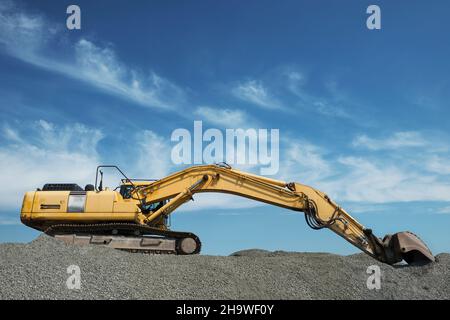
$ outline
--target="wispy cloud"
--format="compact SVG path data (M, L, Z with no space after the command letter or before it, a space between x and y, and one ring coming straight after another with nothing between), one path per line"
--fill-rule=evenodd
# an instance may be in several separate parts
M0 208L15 210L20 207L23 194L27 191L34 190L46 183L57 183L66 182L77 183L82 186L86 183L93 183L96 166L103 163L112 163L117 164L113 155L108 154L108 158L103 158L98 151L104 138L109 137L101 131L81 124L75 124L60 126L44 120L40 120L31 123L18 121L9 123L4 123L0 129L0 168L2 168L2 177L4 184L8 186L0 195ZM131 170L127 172L130 177L153 178L161 178L182 168L173 164L170 158L171 143L169 139L165 138L150 130L143 130L135 133L130 139L137 139L139 148L132 151L131 159L126 164ZM200 210L220 208L246 208L261 205L256 202L241 198L224 195L220 197L208 195L201 195L195 205L182 206L181 210ZM105 173L104 185L113 188L117 185L119 177L114 171ZM234 203L230 206L224 206L230 201ZM3 219L1 223L13 223Z
M349 157L339 157L336 169L340 169L343 173L337 178L323 183L324 187L328 189L330 193L334 193L338 198L349 201L361 201L377 203L392 202L419 201L450 201L450 183L433 174L429 174L413 162L405 161L402 163L397 161L393 158L384 159L381 157L377 159L362 157L347 156Z
M450 175L450 160L448 157L444 157L440 155L434 154L427 158L425 162L423 164L425 168L429 171L437 174L446 175Z
M183 89L153 72L144 73L121 62L111 47L98 45L86 39L81 38L73 44L66 38L60 28L50 22L42 15L27 13L11 3L0 7L0 43L6 53L30 64L88 83L94 87L100 89L109 94L115 95L132 102L146 107L166 109L174 109L185 101L186 97ZM62 53L57 55L53 54L54 50Z
M138 153L136 157L135 169L133 171L133 175L138 177L158 179L164 177L175 170L170 157L171 153L171 147L167 140L163 137L152 131L148 130L143 131L138 133L135 138L138 142Z
M24 192L34 190L46 183L74 182L84 187L84 183L93 183L96 166L103 163L116 163L113 154L104 159L98 151L103 139L108 136L101 131L78 123L60 126L44 120L40 120L32 122L17 121L3 124L0 131L0 166L4 183L9 186L0 195L0 207L7 209L20 207L20 203ZM159 135L149 130L141 130L128 138L138 140L138 148L133 151L126 163L131 169L127 174L132 177L155 178L162 178L177 169L171 165L170 156L170 145L168 141ZM105 186L113 187L117 185L119 176L114 172L105 174Z
M332 166L330 162L326 160L326 150L305 140L299 139L284 139L283 142L284 147L281 153L279 177L280 178L287 181L296 181L314 186L319 181L321 181L328 177L332 172Z
M263 85L261 81L253 80L248 80L250 81L243 82L232 88L232 94L236 97L244 101L265 109L284 109L281 103L274 97L272 95L267 88Z
M8 125L4 124L2 130L3 134L0 138L2 142L0 149L0 166L2 170L2 177L4 184L9 186L0 193L0 206L7 209L20 207L21 198L25 191L33 190L47 182L70 182L91 181L99 158L96 147L103 136L101 131L89 128L80 124L67 125L62 127L57 127L47 121L42 120L29 124L18 122Z
M447 207L444 207L438 210L437 213L444 214L450 214L450 206L445 206Z
M168 109L175 109L178 105L184 101L184 94L183 90L174 84L152 72L147 75L138 74L139 72L126 66L118 60L113 50L109 48L100 47L85 39L81 39L75 44L76 54L76 63L79 75L75 75L75 77L88 82L109 92L134 101L142 105L150 107L156 107Z
M280 176L283 180L294 181L311 185L325 192L338 201L350 201L360 203L380 203L418 201L450 201L450 171L445 162L450 162L450 155L445 152L438 154L442 148L435 148L430 142L421 146L416 146L411 155L402 148L391 148L389 154L383 153L381 147L366 154L331 154L324 151L324 149L307 141L291 140L288 147L281 151ZM405 143L408 147L412 143Z
M371 150L388 150L400 148L415 147L424 147L428 143L421 133L413 131L407 131L403 132L395 132L390 136L386 138L382 139L377 139L371 138L366 135L361 135L355 138L352 143L354 147L360 147L365 148Z
M335 101L336 99L324 97L326 96L319 97L308 92L305 87L307 83L307 77L301 72L294 70L285 70L283 73L283 78L286 84L287 90L298 99L297 103L302 108L306 110L313 111L317 113L328 117L347 118L351 118L350 114L341 106L339 102ZM331 86L329 82L326 86L332 88L331 93L332 91L333 96L337 96L338 92L336 88L337 84L334 81Z
M264 109L273 110L281 110L287 112L291 112L296 108L310 112L313 112L331 118L338 118L353 119L354 115L350 114L343 104L348 103L339 89L336 81L329 81L324 83L325 90L328 94L319 95L311 93L307 76L295 68L287 67L274 69L260 79L254 79L243 81L232 87L231 92L234 96L241 100Z
M247 115L244 111L237 109L224 109L216 107L201 106L197 108L194 114L200 118L200 120L204 120L214 125L229 128L235 128L244 127L248 126L250 122Z
M59 31L54 26L50 26L42 15L38 14L28 14L24 12L15 4L10 1L4 1L0 7L0 42L9 53L23 60L27 60L36 52L40 51L54 36Z

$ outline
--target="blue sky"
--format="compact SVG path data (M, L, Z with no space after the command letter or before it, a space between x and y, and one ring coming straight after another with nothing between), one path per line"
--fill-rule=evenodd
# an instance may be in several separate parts
M68 1L0 1L0 169L4 187L0 193L0 241L30 241L38 233L21 225L18 219L22 194L50 182L76 182L82 185L93 182L96 165L103 163L117 164L132 176L157 178L183 168L171 163L171 132L178 128L193 129L193 120L202 120L205 128L280 128L280 172L274 177L309 184L328 193L362 223L370 227L379 235L409 229L420 235L435 252L450 251L450 208L449 75L450 69L447 13L450 8L448 1L376 1L381 9L382 29L370 31L366 27L368 1L208 1L132 1L77 1L82 13L82 30L67 30L66 23ZM201 237L205 254L227 254L240 249L255 247L273 250L320 251L348 254L357 251L330 231L310 231L301 214L227 196L200 195L194 203L172 216L172 229L193 231Z

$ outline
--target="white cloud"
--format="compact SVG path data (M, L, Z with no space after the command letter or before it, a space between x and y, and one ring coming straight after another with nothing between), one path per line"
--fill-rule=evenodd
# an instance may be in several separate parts
M390 150L399 148L412 147L422 147L426 146L428 142L427 142L420 132L410 131L406 131L402 132L395 132L390 136L386 138L382 139L377 139L371 138L366 135L361 135L357 137L353 140L353 146L358 147L362 147L371 150Z
M138 148L139 152L137 156L137 161L133 175L136 177L158 179L162 178L175 171L171 159L171 147L168 141L154 132L147 130L145 130L137 134L136 140L138 141Z
M245 112L241 110L235 109L223 109L215 107L200 106L196 109L195 114L200 117L200 120L205 120L210 123L219 126L227 128L240 128L249 126L249 121Z
M329 154L324 149L307 141L298 139L290 139L282 142L284 146L281 152L281 160L279 178L289 182L294 181L310 185L327 193L336 200L367 204L412 201L450 201L450 172L438 173L428 170L424 163L432 162L434 155L425 153L419 161L406 157L398 161L402 154L402 149L393 149L388 156L384 154L378 157L374 154L357 156ZM24 192L41 186L47 182L73 182L82 185L93 181L95 167L102 161L96 149L103 136L101 131L78 124L59 126L44 120L40 120L31 124L18 122L3 125L1 132L0 160L1 176L6 187L0 194L0 206L5 209L17 210L20 205ZM145 130L137 133L138 151L129 165L136 169L130 171L130 176L148 178L161 178L182 168L173 165L170 159L171 141L151 131ZM234 209L255 207L263 205L259 202L224 194L202 194L195 197L198 201L181 207L180 210ZM440 155L440 161L445 162L445 155Z
M104 163L97 150L104 135L100 130L94 129L81 124L74 124L59 126L44 120L40 120L32 123L17 122L5 124L1 127L0 166L0 174L6 187L0 194L0 208L5 209L12 209L17 210L20 206L24 193L41 187L46 183L77 183L83 187L87 183L93 183L95 178L95 170L98 165ZM170 146L169 141L149 130L143 130L136 133L131 139L138 141L136 148L130 156L127 163L133 169L126 173L129 177L152 178L161 178L177 170L172 165L170 158ZM117 186L119 175L113 171L105 172L104 186L112 188ZM114 162L114 156L106 159L106 163L120 164Z
M305 75L302 73L297 71L291 70L289 70L284 73L286 77L287 77L289 81L288 84L290 90L295 91L299 89L305 84L307 79Z
M87 83L106 92L146 107L168 109L174 109L185 100L184 90L167 80L151 72L146 75L128 66L119 60L112 48L97 45L86 39L81 38L75 44L71 45L60 30L49 22L41 15L34 15L25 13L15 6L8 6L0 7L0 49L2 48L11 55L21 60L50 71L60 73L64 75ZM61 52L57 57L54 52Z
M7 1L0 6L0 42L10 53L23 59L33 51L34 52L39 50L51 37L55 29L48 27L43 16L38 14L24 14L14 3Z
M286 83L287 88L289 91L295 95L303 98L305 94L304 91L304 87L307 82L307 78L304 74L294 70L285 70L285 72L283 72L284 79L283 79Z
M48 182L67 182L82 183L86 181L92 181L96 164L98 163L98 157L96 146L103 136L99 130L92 129L80 124L67 125L62 127L57 127L43 120L31 124L15 123L14 130L11 126L4 126L2 140L4 141L0 147L0 164L2 180L5 186L0 195L0 206L4 209L16 209L20 207L24 192L34 190Z
M428 174L414 164L407 161L400 163L391 158L380 160L376 160L367 158L366 157L341 157L338 159L342 174L337 178L323 182L324 190L341 200L363 202L381 203L390 202L419 201L432 201L436 200L445 201L450 201L450 183L440 180L438 176Z
M343 109L339 107L335 104L329 102L323 99L315 99L315 101L310 101L310 104L314 107L314 111L326 116L342 118L350 118L350 115Z
M347 154L343 155L326 153L323 149L306 141L292 139L281 153L279 178L288 181L295 181L309 185L329 194L335 201L348 201L365 204L416 201L450 201L450 172L445 164L450 162L450 157L447 153L437 157L434 150L441 150L427 144L417 149L411 155L403 149L391 149L389 154L379 154L375 151L368 154L356 156Z
M16 131L7 125L5 125L2 127L3 135L6 139L14 142L19 143L23 142L17 131Z
M424 163L424 167L429 171L434 173L446 175L450 175L450 163L449 159L438 155L431 155Z
M330 175L332 172L331 164L325 159L325 151L321 148L312 144L305 140L295 139L286 139L282 142L288 146L281 152L280 169L278 177L286 181L296 181L314 186L317 182L321 181Z
M424 159L405 158L399 161L403 154L402 149L392 150L389 155L372 153L367 155L358 156L333 154L328 152L323 148L313 144L303 139L286 139L282 140L282 149L280 153L280 171L276 178L289 182L294 181L309 185L327 193L334 199L339 202L343 201L352 202L359 212L368 212L380 210L380 204L394 202L421 201L450 201L450 179L446 176L427 171L423 164L428 160L433 158L431 154L424 154ZM182 206L180 210L233 209L257 207L265 204L259 202L224 194L202 194L195 197L196 201ZM163 138L154 138L157 147L149 147L149 150L166 150L171 148ZM156 169L162 172L168 171L173 172L181 169L174 166L165 167L166 162L161 160L162 169ZM252 172L256 170L256 166L245 166L238 169ZM356 206L359 204L377 204L375 208ZM155 159L158 168L159 159Z
M19 210L24 192L40 188L46 183L77 183L83 187L85 183L93 183L95 176L95 167L103 162L97 150L101 140L104 136L101 131L79 124L59 126L44 120L40 120L30 123L17 122L3 125L1 129L0 164L0 173L4 185L9 186L0 193L0 208L7 210ZM138 141L137 151L131 155L132 159L128 165L134 169L126 173L129 177L146 178L162 178L182 168L173 165L170 158L171 145L169 140L149 130L144 130L137 133L133 138ZM226 209L246 208L261 205L260 203L242 198L224 194L219 196L212 194L202 194L194 197L200 201L180 207L181 211L189 210ZM114 188L117 184L118 175L114 172L107 171L104 177L104 186ZM5 217L0 217L0 224L9 224L18 222ZM114 162L113 158L108 158L107 163Z
M72 71L79 73L72 76L88 82L101 88L109 92L131 100L144 106L171 109L175 109L184 99L184 94L183 90L165 79L152 72L147 76L142 76L135 70L129 68L118 60L113 50L109 48L100 47L85 39L81 39L75 44L76 54L76 62L77 70Z
M437 209L437 213L444 214L450 214L450 206L447 206L442 208L438 210Z
M254 80L250 80L239 84L232 89L232 94L236 97L244 101L248 102L265 109L283 109L281 103L271 95L266 87L259 81Z

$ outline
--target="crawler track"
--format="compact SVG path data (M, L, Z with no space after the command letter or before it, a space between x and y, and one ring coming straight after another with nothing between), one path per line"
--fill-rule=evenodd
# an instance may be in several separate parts
M46 234L56 237L61 236L68 236L73 235L74 239L77 237L98 237L110 238L109 242L120 239L124 242L131 241L135 243L140 243L140 245L135 245L115 247L112 245L109 246L118 249L133 252L140 252L152 254L177 254L181 255L192 254L198 254L201 249L201 242L198 236L189 232L183 232L168 230L162 230L158 228L130 223L103 223L101 224L56 224L49 227L45 231ZM153 249L143 243L152 239L166 241L174 241L175 243L172 250L164 249ZM190 253L183 252L182 244L184 239L193 239L195 242L195 249ZM93 243L89 239L89 243Z

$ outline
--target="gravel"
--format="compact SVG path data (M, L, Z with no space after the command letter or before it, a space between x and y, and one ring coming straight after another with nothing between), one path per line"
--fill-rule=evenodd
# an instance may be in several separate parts
M191 256L153 255L125 252L98 246L79 246L67 245L43 234L29 244L0 244L0 299L450 299L450 253L437 254L437 262L426 266L394 266L384 265L364 254L345 256L324 253L272 252L254 249L237 252L229 256L215 256L199 255ZM367 268L374 265L379 266L381 273L380 289L367 289L368 276ZM70 275L66 269L73 264L80 268L81 289L69 289L66 282Z

